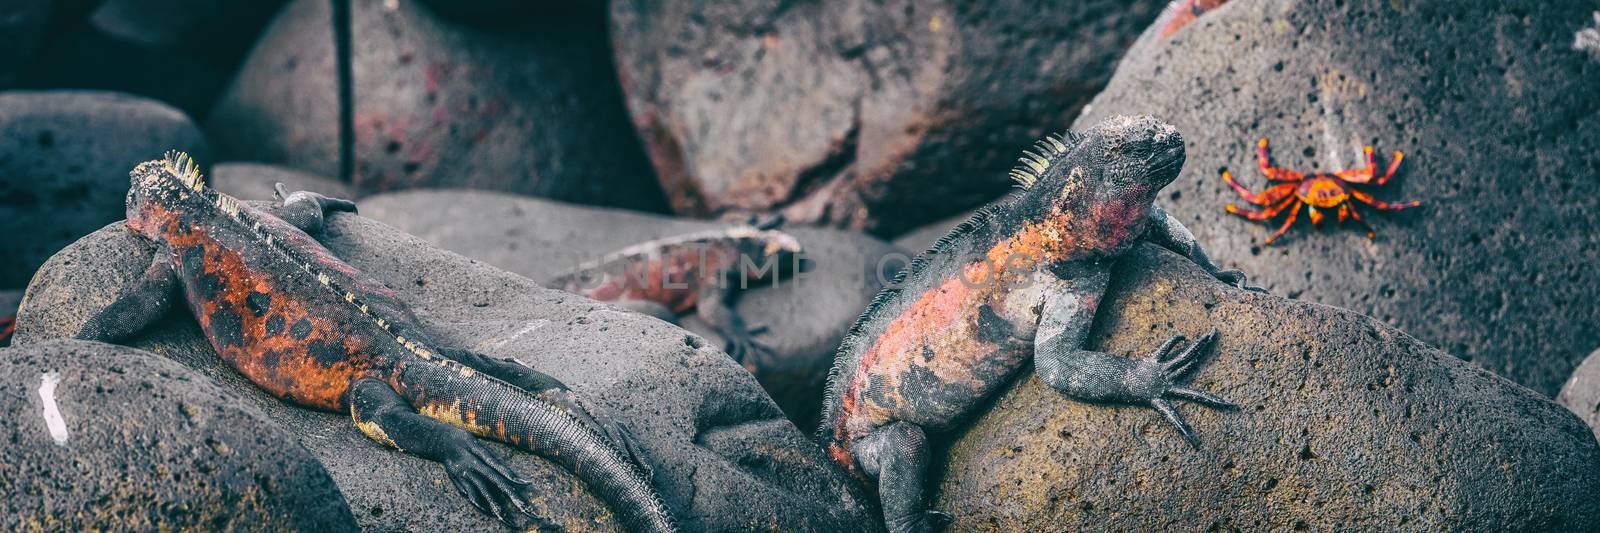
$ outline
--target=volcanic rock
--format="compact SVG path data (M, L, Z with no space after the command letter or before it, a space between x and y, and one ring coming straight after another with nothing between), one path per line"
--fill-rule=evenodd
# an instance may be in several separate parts
M7 446L0 458L0 526L9 531L190 531L357 531L355 518L326 470L296 438L243 398L193 369L143 350L86 341L56 340L0 349L0 406L9 417L0 434Z
M1161 1L999 2L830 2L818 3L714 2L621 0L611 3L611 22L618 67L630 110L674 209L680 214L701 215L781 209L791 220L860 228L890 236L992 199L1011 185L1006 175L1022 148L1065 125L1105 82L1118 56L1166 3Z
M1592 530L1600 526L1600 445L1579 419L1539 394L1433 348L1374 319L1345 310L1244 291L1221 284L1178 255L1144 244L1114 270L1113 282L1090 336L1089 348L1141 358L1176 333L1196 338L1215 328L1220 338L1187 384L1238 403L1242 410L1222 411L1190 404L1178 405L1203 442L1192 449L1162 417L1147 407L1093 405L1070 400L1027 373L951 445L936 507L956 516L955 530L1387 530Z

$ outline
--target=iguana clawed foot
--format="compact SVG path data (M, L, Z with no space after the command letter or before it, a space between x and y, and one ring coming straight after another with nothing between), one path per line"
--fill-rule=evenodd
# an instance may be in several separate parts
M455 444L457 453L443 462L446 471L457 490L479 510L514 528L523 529L542 521L532 514L523 499L522 491L531 485L531 481L518 476L496 455L474 439L466 438Z
M1214 330L1191 344L1175 357L1167 358L1178 343L1185 339L1182 335L1173 336L1145 358L1132 362L1133 368L1127 373L1126 384L1134 402L1147 404L1160 413L1173 425L1191 446L1198 448L1200 443L1194 432L1170 401L1176 399L1185 400L1220 409L1238 409L1237 405L1214 395L1177 385L1178 381L1182 379L1197 366L1200 352L1215 343L1218 333Z
M726 351L734 361L752 373L756 373L758 369L769 368L776 358L776 353L773 349L754 339L754 335L764 333L769 329L765 326L758 326L747 329L743 335L731 335L727 342Z

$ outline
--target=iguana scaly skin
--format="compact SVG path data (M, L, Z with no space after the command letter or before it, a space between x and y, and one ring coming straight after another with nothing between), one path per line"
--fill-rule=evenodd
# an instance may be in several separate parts
M538 523L524 504L528 485L472 435L489 438L547 457L573 472L614 511L623 525L635 531L675 531L674 521L625 429L586 407L559 381L517 363L438 343L387 287L343 262L311 236L321 232L327 210L354 211L354 204L303 191L290 194L278 185L282 206L262 211L205 187L194 162L183 154L169 153L166 159L143 163L134 169L127 204L127 228L157 245L154 260L140 279L85 324L77 337L112 342L127 338L156 320L181 295L219 356L264 390L291 403L350 414L359 430L379 443L443 463L454 485L475 506L516 528Z
M1243 285L1242 273L1216 269L1183 226L1152 204L1158 191L1177 176L1184 159L1182 138L1173 127L1148 117L1115 117L1084 133L1050 137L1038 143L1011 174L1026 188L1007 202L982 211L914 260L864 312L842 344L829 378L819 438L832 458L854 474L877 482L889 531L923 531L945 516L925 508L923 492L929 457L926 433L951 430L1032 360L1041 380L1071 397L1087 401L1144 404L1162 413L1192 445L1198 440L1168 400L1183 399L1218 407L1233 407L1221 398L1178 386L1177 381L1195 366L1197 352L1214 339L1214 331L1171 360L1164 357L1180 339L1175 338L1141 361L1083 349L1114 262L1142 238L1152 239L1188 257L1219 278Z
M638 244L610 253L550 280L548 286L602 301L676 323L677 317L692 311L727 341L726 352L750 371L770 366L771 350L754 339L752 330L731 306L736 292L757 283L807 270L809 262L801 256L802 246L792 235L772 229L781 219L758 226L742 225L663 238Z

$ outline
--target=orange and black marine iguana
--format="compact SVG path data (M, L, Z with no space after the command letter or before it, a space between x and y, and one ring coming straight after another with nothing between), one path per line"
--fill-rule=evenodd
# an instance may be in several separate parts
M1178 381L1196 367L1198 353L1215 339L1215 330L1175 357L1166 357L1182 338L1174 337L1147 357L1136 360L1083 349L1115 261L1141 239L1148 239L1185 255L1221 280L1243 286L1243 273L1219 270L1204 254L1187 229L1152 203L1158 191L1176 177L1185 158L1182 138L1173 127L1149 117L1115 117L1081 134L1050 137L1036 144L1012 173L1025 189L1007 202L979 212L918 257L876 298L845 337L829 377L819 438L831 458L859 477L876 480L889 531L926 531L947 516L927 509L923 496L930 451L926 434L953 428L1032 360L1040 379L1073 398L1094 402L1114 402L1150 406L1166 417L1192 446L1198 439L1169 400L1180 399L1223 408L1236 407L1222 398L1180 386Z
M762 328L750 328L732 306L733 296L753 283L793 276L810 268L809 260L801 256L803 249L796 237L774 229L783 223L780 217L768 221L661 238L623 248L549 280L545 285L676 323L677 317L692 310L726 341L726 353L751 372L772 366L773 351L753 338Z
M354 211L354 203L303 191L291 194L278 185L282 206L262 211L206 187L196 165L187 155L171 152L165 159L142 163L131 172L132 185L127 197L127 228L156 245L155 259L137 282L85 324L77 337L112 342L127 338L159 318L181 293L215 351L256 385L289 402L324 410L349 413L362 433L380 443L442 463L455 486L474 506L516 528L539 523L527 510L524 491L530 486L472 435L490 438L544 456L572 471L618 515L621 524L633 531L676 531L674 518L652 484L650 472L625 429L600 413L589 410L559 381L523 365L438 343L387 286L344 263L311 236L321 232L327 211Z

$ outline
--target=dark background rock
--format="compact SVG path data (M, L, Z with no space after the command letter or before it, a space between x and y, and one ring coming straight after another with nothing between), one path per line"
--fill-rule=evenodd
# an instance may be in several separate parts
M9 88L16 82L19 75L32 60L39 44L48 29L47 23L51 12L52 0L2 0L0 4L0 50L4 50L5 57L0 58L0 88Z
M56 0L48 23L37 27L45 34L36 56L20 56L18 87L33 89L96 89L124 92L158 100L178 108L202 122L280 0L246 0L234 2L208 2L189 0L122 1Z
M0 432L7 449L0 457L0 526L9 531L187 531L357 531L355 519L328 473L294 436L237 395L224 389L194 370L149 352L85 341L51 341L0 350L0 408L9 415ZM56 382L52 398L66 426L65 442L56 440L47 426L41 388L47 378Z
M1583 360L1568 379L1557 396L1556 401L1569 409L1593 429L1597 438L1600 438L1600 350L1596 350Z
M583 2L571 3L567 2L516 0L417 0L436 14L448 19L483 27L504 27L517 25L541 17L563 17L582 12L592 11L593 3Z
M188 150L203 162L207 157L206 141L196 126L181 111L157 102L123 94L94 91L0 92L0 235L7 236L0 240L0 287L24 287L36 268L52 254L78 238L124 216L129 171L139 162L157 158L170 149Z
M206 54L239 59L285 0L237 0L222 2L210 0L106 0L98 5L89 16L89 23L107 35L132 44L154 49L172 49L181 46L201 47Z
M1130 531L1219 530L1412 530L1575 531L1600 529L1600 445L1578 419L1540 394L1461 361L1377 321L1346 310L1242 291L1220 284L1177 255L1146 244L1119 267L1090 337L1091 349L1142 357L1175 333L1195 338L1216 327L1220 340L1188 383L1243 405L1236 413L1180 404L1204 444L1194 450L1153 410L1141 407L1112 407L1073 402L1028 374L960 437L952 448L937 507L956 516L955 530L1126 530Z
M583 262L630 245L662 237L726 227L731 223L680 220L619 210L583 207L496 193L469 191L409 191L369 197L359 203L363 213L437 245L541 282L570 271ZM755 338L773 349L781 366L762 369L757 378L799 428L814 428L823 384L842 337L879 289L906 262L904 253L874 238L851 232L790 226L784 230L794 235L806 249L805 257L814 261L815 269L794 280L756 284L736 295L735 308L752 326L767 325L769 331ZM683 319L683 326L710 339L713 346L723 346L723 341L702 321L692 315ZM884 257L885 275L873 272Z
M439 339L499 357L514 357L561 380L602 408L608 409L640 439L644 453L655 466L657 484L687 531L774 529L805 531L857 530L869 525L855 485L826 459L807 436L790 423L747 373L701 338L660 321L621 311L566 293L540 288L530 280L436 248L367 218L337 214L323 239L337 255L392 287ZM166 316L159 327L130 342L195 368L241 395L275 422L301 436L301 441L329 470L365 530L496 531L501 527L459 497L438 464L380 447L356 431L347 414L323 413L288 405L249 385L216 357L185 308ZM80 240L42 268L23 305L17 340L24 344L74 331L148 265L150 249L117 225ZM608 511L575 478L538 457L490 444L512 467L535 480L534 512L575 530L615 530Z
M290 192L304 190L316 192L334 198L353 199L357 196L351 186L343 182L286 167L258 163L230 162L213 165L209 178L210 184L220 192L240 199L266 201L276 201L273 191L274 183L283 183Z
M991 199L1011 185L1006 174L1022 147L1064 126L1107 79L1118 56L1166 2L1148 1L933 3L847 1L807 3L644 1L620 0L612 3L612 36L629 109L677 213L696 215L782 208L791 220L862 228L890 236Z
M1165 41L1145 35L1076 127L1083 128L1113 114L1148 113L1175 124L1185 137L1189 162L1160 202L1192 229L1222 266L1239 268L1276 294L1347 308L1376 317L1447 351L1551 396L1575 366L1600 340L1600 178L1600 65L1572 47L1573 34L1592 20L1592 0L1542 2L1460 1L1356 2L1337 0L1239 0L1207 13ZM1374 194L1383 200L1421 200L1422 207L1399 213L1362 212L1378 232L1374 242L1353 226L1312 231L1303 213L1297 227L1270 248L1262 242L1276 227L1223 213L1224 204L1241 201L1219 178L1219 168L1228 168L1252 190L1262 190L1265 180L1256 168L1256 140L1269 136L1276 164L1304 171L1357 167L1362 144L1373 144L1384 165L1395 150L1406 152L1399 176Z
M562 16L538 17L506 27L483 28L441 19L411 0L395 1L393 10L378 0L352 1L355 151L354 186L364 191L447 186L502 190L578 202L660 211L666 204L626 117L604 37L604 12L599 4ZM222 157L281 164L328 176L339 175L338 99L327 1L303 0L291 3L273 22L207 123Z

